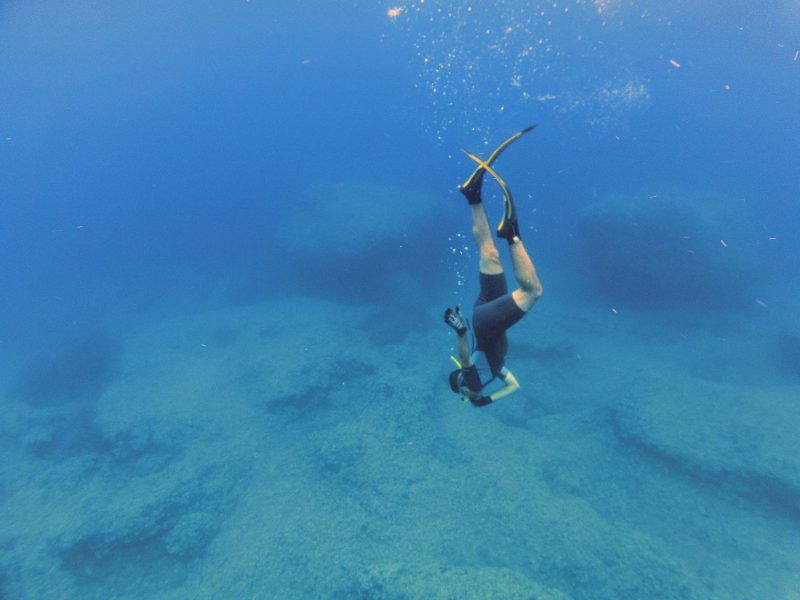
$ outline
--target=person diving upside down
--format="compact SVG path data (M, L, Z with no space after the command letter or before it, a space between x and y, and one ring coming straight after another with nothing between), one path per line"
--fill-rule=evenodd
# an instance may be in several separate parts
M492 166L501 153L513 142L537 126L533 125L513 135L496 148L485 162L465 150L467 155L479 165L459 189L466 198L471 211L473 236L480 253L479 277L480 281L480 294L473 307L472 327L474 338L474 349L468 341L468 324L458 306L446 310L444 314L445 323L456 331L457 337L458 360L452 358L459 368L449 374L450 388L477 407L485 406L518 390L520 386L516 378L505 366L508 344L506 331L528 313L542 294L542 287L533 264L526 251L521 239L517 216L511 192ZM499 253L494 243L481 196L483 180L487 171L502 188L504 199L504 214L496 232L497 237L508 241L515 277L520 287L509 293ZM495 391L488 393L497 380L505 384Z

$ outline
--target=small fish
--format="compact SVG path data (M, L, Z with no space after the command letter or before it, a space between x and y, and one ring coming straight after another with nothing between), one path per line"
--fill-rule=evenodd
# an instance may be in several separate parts
M679 69L681 66L676 60L671 58L670 60L669 58L669 63L674 67Z
M729 247L728 246L728 244L722 239L720 239L720 244L725 248Z

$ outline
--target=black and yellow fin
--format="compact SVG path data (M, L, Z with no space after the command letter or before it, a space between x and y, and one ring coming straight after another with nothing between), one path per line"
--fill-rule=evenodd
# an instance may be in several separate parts
M504 196L504 204L506 205L506 209L504 212L504 219L505 217L509 202L513 208L513 202L510 191L504 181L496 172L492 167L489 160L485 161L482 160L475 155L464 149L461 150L480 166L475 171L485 170L495 179L502 189Z
M516 213L512 195L508 187L503 180L490 165L488 160L484 161L466 150L461 150L479 165L478 169L484 169L495 179L502 189L504 197L504 208L503 217L497 228L497 236L511 240L515 236L519 236L518 226L516 220Z
M512 143L530 131L537 127L536 123L514 134L505 140L498 146L494 150L486 161L478 161L479 165L465 182L461 186L462 189L468 189L476 180L482 171L486 168L484 165L491 167L496 160L505 149Z

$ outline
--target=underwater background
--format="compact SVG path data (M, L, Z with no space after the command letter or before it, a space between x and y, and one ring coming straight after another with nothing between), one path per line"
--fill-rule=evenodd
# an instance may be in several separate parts
M273 1L64 3L8 0L0 9L0 598L323 598L327 599L800 598L800 165L800 2L585 1ZM471 306L477 293L477 264L466 203L456 189L473 168L461 147L485 157L500 141L533 122L539 127L512 146L494 165L515 193L523 237L546 291L532 312L510 331L509 365L523 389L483 409L461 403L447 385L455 339L440 317L446 306ZM502 196L488 177L483 195L492 225L500 219Z

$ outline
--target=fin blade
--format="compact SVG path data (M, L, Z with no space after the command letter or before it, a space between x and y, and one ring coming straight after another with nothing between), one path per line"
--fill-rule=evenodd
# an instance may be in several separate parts
M492 153L486 162L490 165L492 165L502 152L512 143L530 131L536 128L539 124L533 124L514 134L502 142Z
M485 163L483 161L479 161L479 165L461 186L463 188L469 187L480 173L485 167L485 165L491 166L505 149L522 136L536 128L539 124L533 124L514 134L502 142L491 154Z
M504 205L503 218L498 226L498 230L502 229L507 221L512 219L511 211L513 210L513 199L510 190L503 180L492 167L488 165L488 161L483 161L473 154L462 148L462 152L463 152L479 165L478 169L484 169L495 179L502 189L504 197Z
M485 169L497 182L503 190L505 196L511 196L504 181L489 164L488 161L483 161L475 155L464 149L461 149L464 153L479 165L478 169Z

